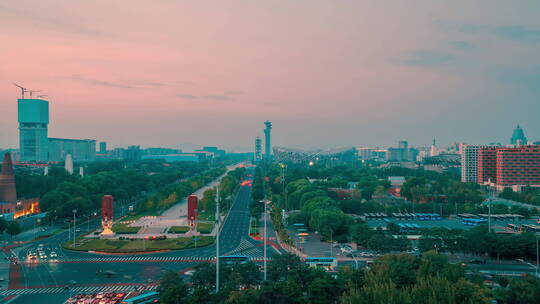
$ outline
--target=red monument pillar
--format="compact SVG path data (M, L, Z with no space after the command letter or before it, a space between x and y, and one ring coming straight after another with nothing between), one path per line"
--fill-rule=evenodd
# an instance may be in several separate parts
M103 236L111 236L115 234L112 230L113 221L114 203L113 196L111 195L104 195L102 198L102 218L101 220L103 231L101 234Z
M190 195L188 198L188 217L189 225L190 229L194 230L196 227L196 223L198 215L197 209L198 205L198 197L195 195Z

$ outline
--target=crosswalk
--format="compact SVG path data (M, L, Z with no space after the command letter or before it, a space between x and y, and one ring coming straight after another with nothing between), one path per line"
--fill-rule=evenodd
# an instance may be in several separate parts
M239 254L250 257L253 260L259 259L263 258L262 248L261 247L257 247L253 244L245 239L241 239L239 246L233 250L226 253L225 255L237 255Z
M123 292L123 293L136 290L141 291L150 290L154 290L158 288L158 285L131 285L127 286L123 285L110 285L108 286L84 286L74 287L67 289L63 287L28 288L14 289L4 290L0 290L0 296L22 295L37 294L48 294L63 293L67 293L67 292L76 294L81 293L87 293L110 292Z
M84 258L70 258L53 261L52 259L42 263L50 264L53 263L93 263L120 262L207 262L212 261L215 257L176 257L173 256L169 257L106 257Z
M215 256L193 257L173 257L175 256L167 257L104 257L82 258L70 258L58 260L51 260L40 262L25 263L28 264L43 264L66 263L120 263L124 262L131 263L159 263L182 262L192 263L213 262L215 261ZM240 245L235 249L222 255L234 255L238 254L250 257L253 260L263 258L263 254L262 247L257 247L251 243L243 239L240 244Z

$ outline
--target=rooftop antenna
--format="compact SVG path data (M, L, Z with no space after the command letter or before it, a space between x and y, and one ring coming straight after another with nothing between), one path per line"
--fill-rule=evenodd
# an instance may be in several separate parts
M28 90L26 91L30 93L30 98L32 98L32 94L35 92L42 92L39 90Z
M24 94L29 91L25 88L15 83L13 83L13 84L21 89L21 95L23 100L24 98Z

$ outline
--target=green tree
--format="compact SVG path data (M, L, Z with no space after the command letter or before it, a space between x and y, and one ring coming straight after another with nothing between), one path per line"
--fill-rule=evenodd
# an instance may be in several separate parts
M13 237L15 235L19 234L22 230L20 224L16 221L10 221L7 226L6 228L6 232L11 236Z
M511 280L507 288L501 292L502 299L504 303L517 304L536 303L540 303L540 279L532 277L523 278Z
M8 222L2 217L0 217L0 235L5 231L8 225Z
M184 299L188 296L188 288L180 276L176 273L172 271L167 271L169 272L165 273L160 282L159 290L160 294L160 303L169 304L176 304L185 303Z

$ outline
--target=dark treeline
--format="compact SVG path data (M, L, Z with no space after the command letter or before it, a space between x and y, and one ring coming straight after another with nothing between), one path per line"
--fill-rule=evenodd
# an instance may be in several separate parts
M162 187L154 193L147 197L145 201L137 206L136 213L141 214L148 214L157 215L173 205L180 199L189 195L198 189L209 183L224 173L225 173L226 169L222 167L212 169L180 182Z
M208 263L197 265L191 279L192 284L188 284L177 274L171 271L163 276L159 290L161 294L161 303L238 303L303 303L341 303L345 304L360 303L378 304L407 303L423 304L434 303L490 303L493 299L503 303L538 303L540 299L540 279L531 278L510 280L502 278L495 279L503 287L491 290L483 286L483 277L474 274L466 276L464 270L461 266L449 263L446 256L432 252L426 252L421 258L406 254L394 254L381 257L368 269L353 270L346 267L333 274L318 268L310 268L296 256L290 254L276 255L268 265L268 280L263 282L258 266L252 263L220 265L220 291L215 294L215 264Z
M232 205L234 193L238 188L240 183L244 176L246 170L243 166L227 173L227 175L222 178L219 185L220 207L221 212L224 212L229 209ZM216 189L212 188L205 191L202 198L200 202L200 212L208 214L212 219L216 211Z
M534 187L526 187L520 192L515 192L510 188L505 188L499 196L503 198L520 202L536 205L540 205L540 188Z
M89 163L85 165L87 174L83 176L76 174L70 175L61 167L52 167L48 175L39 175L21 172L16 174L17 190L19 197L41 197L40 208L54 218L60 219L71 216L74 208L81 214L89 213L99 208L101 196L105 194L111 194L119 201L131 199L143 191L151 191L162 188L163 186L204 171L209 168L205 165L190 163L178 163L164 164L160 161L147 160L138 162L126 163L118 161Z
M419 250L424 251L431 250L437 248L441 251L453 253L460 252L474 254L481 256L488 256L494 259L507 259L514 260L520 258L536 260L536 236L532 233L525 232L520 234L497 234L493 232L488 232L488 227L484 225L467 230L438 228L424 229L422 231L423 238L419 242Z

